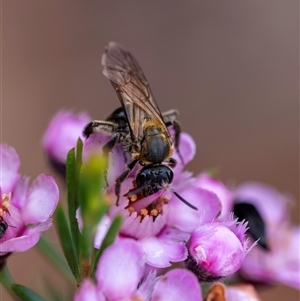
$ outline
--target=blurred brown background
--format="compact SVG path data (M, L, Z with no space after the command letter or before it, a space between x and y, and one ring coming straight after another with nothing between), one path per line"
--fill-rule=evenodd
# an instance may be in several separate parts
M298 19L299 5L297 0L204 1L79 1L2 0L1 5L2 27L1 49L2 63L1 139L17 149L22 161L21 172L34 178L42 171L52 173L40 148L41 138L49 120L61 108L72 108L76 111L88 111L93 118L105 118L119 103L108 80L102 75L101 58L105 45L112 40L120 42L135 55L143 68L161 109L177 108L180 112L180 121L184 130L193 136L197 144L197 155L188 168L197 173L205 168L216 166L220 168L222 181L239 183L246 180L262 181L275 186L282 191L288 191L294 196L297 210L293 210L293 223L299 223L299 39ZM54 278L55 270L44 263L36 249L11 256L9 266L16 281L44 293L45 283L42 278ZM261 296L264 301L289 300L300 300L297 290L281 286L262 291ZM57 290L66 291L66 285L60 277L54 279ZM0 300L11 300L3 289ZM53 241L56 245L55 236L52 230Z

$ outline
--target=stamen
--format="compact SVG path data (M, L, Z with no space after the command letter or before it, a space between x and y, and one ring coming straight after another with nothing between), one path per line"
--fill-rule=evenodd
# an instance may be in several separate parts
M2 204L5 202L9 202L11 198L11 192L7 194L3 193L2 196Z
M132 195L128 197L131 202L135 202L138 198L137 199L137 195Z
M148 215L148 210L144 208L140 210L140 215L144 217L147 215Z
M8 208L10 207L11 193L6 194L4 193L3 192L1 199L0 213L0 217L4 217L3 216L6 211L9 215L10 214Z
M131 214L135 212L135 209L133 207L129 207L127 208L130 214Z
M159 212L158 211L157 209L153 209L150 211L150 215L153 216L157 216Z

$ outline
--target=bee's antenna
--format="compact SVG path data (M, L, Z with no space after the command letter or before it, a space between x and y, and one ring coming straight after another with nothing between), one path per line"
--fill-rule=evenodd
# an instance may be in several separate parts
M14 226L8 224L6 225L13 228L17 228L18 227Z
M178 199L179 199L185 204L191 208L195 210L198 210L198 208L191 204L182 197L176 192L172 189L171 188L171 192L173 192Z

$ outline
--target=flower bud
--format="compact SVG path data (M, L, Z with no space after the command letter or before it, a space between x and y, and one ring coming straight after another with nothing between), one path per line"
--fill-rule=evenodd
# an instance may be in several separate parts
M215 281L223 277L229 276L236 272L241 266L245 256L248 251L247 245L249 241L244 238L247 224L238 222L231 215L229 220L204 224L199 226L192 234L188 244L189 255L185 263L187 268L194 272L200 281L207 282Z
M48 126L43 137L42 145L44 150L48 157L51 163L55 169L64 174L65 170L65 164L68 151L72 148L76 146L77 141L79 137L83 138L82 132L85 126L91 119L86 113L75 114L71 111L61 110L53 117Z

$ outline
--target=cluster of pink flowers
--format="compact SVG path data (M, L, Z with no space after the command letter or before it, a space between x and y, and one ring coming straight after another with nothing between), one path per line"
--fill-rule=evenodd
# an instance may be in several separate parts
M113 204L97 226L97 232L94 239L94 247L99 249L112 222L117 215L121 215L123 220L120 230L113 244L105 249L99 260L94 280L85 278L75 295L75 301L89 300L93 301L138 300L152 301L181 300L208 300L216 294L229 301L239 300L254 301L260 299L250 285L227 287L217 281L236 278L234 274L239 273L239 279L270 284L281 283L300 289L299 273L300 269L299 251L300 227L291 226L287 208L291 202L288 196L266 185L258 183L246 183L230 189L207 171L195 176L184 168L195 157L196 147L192 137L184 132L180 134L179 155L175 149L173 156L178 162L173 170L174 176L172 183L164 185L153 194L143 198L138 192L135 196L127 193L136 188L135 176L141 168L138 163L122 184L119 205L115 205L117 198L115 194L116 179L124 172L126 162L121 145L116 145L109 154L107 176L107 187L103 188L106 199L111 199ZM15 150L4 144L0 144L1 171L0 178L0 258L6 258L10 253L28 250L38 242L41 232L47 230L51 225L51 217L58 203L59 193L57 185L51 176L42 174L29 186L29 179L19 174L20 160ZM86 140L82 135L82 129L92 119L85 113L77 115L69 111L61 111L51 120L43 139L43 148L54 168L64 175L67 152L74 147L79 137L84 139L82 157L84 164L94 154L101 154L103 147L110 137L100 133L90 135ZM214 283L205 297L202 297L201 283ZM76 214L79 228L83 228L79 207ZM194 210L179 199L178 194L187 201L198 210ZM246 219L236 208L245 209ZM252 208L252 217L247 208ZM176 263L176 268L171 266ZM163 268L169 268L167 272Z
M202 300L198 282L210 282L229 277L240 270L244 278L268 283L275 282L282 282L300 289L299 276L299 257L296 248L299 243L299 229L291 228L285 209L276 222L286 221L285 229L280 237L272 232L280 224L269 224L270 217L274 212L270 210L263 211L264 206L276 207L279 212L286 206L286 198L278 192L261 184L260 188L246 184L231 190L207 172L195 176L184 170L185 165L193 159L196 149L193 139L186 133L181 133L179 149L181 155L184 159L184 164L180 159L179 154L175 151L173 157L179 162L174 169L174 178L172 183L154 194L144 198L132 198L125 195L134 188L135 175L141 167L137 165L122 184L119 205L113 205L98 226L98 230L94 241L95 247L99 248L112 220L118 214L123 216L123 222L119 234L114 244L106 250L99 263L97 275L97 285L87 280L77 294L75 300L82 300L90 295L92 300L114 300L118 298L132 298L139 295L144 300L171 300L163 297L164 292L170 296L172 290L179 296L190 293L193 298L172 298L172 300ZM246 235L249 225L247 221L238 219L232 214L236 200L245 200L255 205L265 223L270 250L263 250L250 235ZM114 192L116 179L124 170L124 156L121 148L118 144L109 155L109 165L107 175L108 186L104 191L109 197L116 200ZM109 137L97 132L84 141L83 152L84 162L94 153L101 154L103 145L108 141ZM46 132L55 132L55 140L45 138L44 147L52 162L64 162L53 150L59 133L50 126ZM76 119L75 115L71 116L69 112L57 114L52 121L61 131ZM169 267L175 262L184 264L185 269L175 269L159 277L154 276L163 268ZM290 255L278 260L286 246L280 245L280 240L288 233L288 247ZM174 190L199 210L194 210L183 203L171 192ZM82 134L75 127L72 136L77 138ZM186 286L178 285L178 278L187 280ZM81 227L80 210L76 214ZM148 206L155 203L155 213ZM274 194L271 198L267 196L268 189ZM257 197L251 197L251 190L257 193ZM128 254L128 263L126 259L119 260ZM262 252L266 260L260 260ZM114 295L123 292L122 296ZM273 203L267 205L268 200ZM161 293L159 289L164 286ZM72 145L76 144L75 138ZM124 268L124 274L120 271ZM108 281L109 278L116 281ZM271 263L277 261L276 265Z

